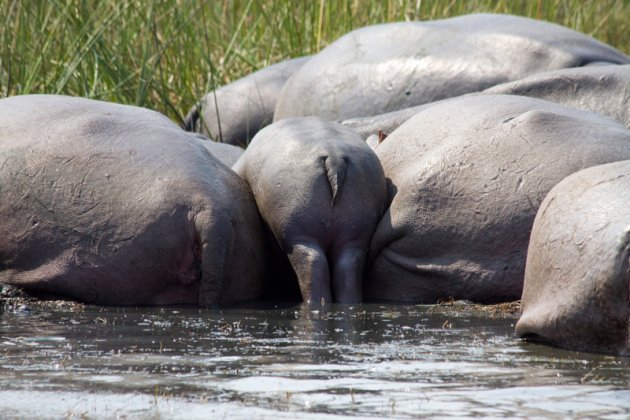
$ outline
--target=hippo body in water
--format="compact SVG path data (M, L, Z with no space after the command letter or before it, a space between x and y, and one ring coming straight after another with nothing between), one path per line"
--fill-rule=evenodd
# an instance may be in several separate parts
M587 65L593 63L630 64L630 58L618 51L586 35L558 25L516 16L493 14L473 14L448 19L420 22L404 22L375 25L352 31L331 44L314 56L287 80L278 99L274 121L290 117L315 115L329 120L342 121L350 118L376 115L482 90L498 84L519 79L540 72Z
M281 249L287 256L297 276L303 301L315 303L335 301L345 303L362 301L362 273L371 235L385 208L386 185L381 166L375 154L355 132L340 125L315 118L286 119L267 127L257 134L241 158L232 168L249 183L261 214Z
M185 119L184 128L189 131L199 132L208 136L216 141L245 147L259 130L272 122L277 99L282 88L287 79L299 69L310 57L306 56L281 62L262 69L206 94L196 106L192 108Z
M187 133L160 114L146 109L78 98L48 95L14 96L0 101L0 277L0 283L18 287L39 295L63 297L96 304L119 305L197 304L211 306L256 299L262 294L265 261L262 224L246 184L238 176L212 156Z
M390 184L391 205L377 226L372 239L364 288L364 299L403 302L433 303L441 299L466 299L487 303L520 299L529 235L538 208L548 191L569 174L587 167L630 158L630 130L604 116L536 99L509 95L477 95L450 99L426 108L397 129L375 149Z
M575 350L630 355L630 160L589 168L570 175L552 189L542 204L534 222L529 248L522 301L522 314L516 326L517 335L530 340Z

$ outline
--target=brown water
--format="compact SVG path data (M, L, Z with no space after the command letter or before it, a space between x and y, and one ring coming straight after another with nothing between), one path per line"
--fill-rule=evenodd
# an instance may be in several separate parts
M447 307L378 305L328 306L327 310L311 310L300 307L264 309L211 310L192 308L108 308L65 304L12 302L5 304L0 317L0 417L41 418L77 417L98 418L312 418L341 416L406 418L423 416L562 417L586 416L625 419L630 417L630 359L565 351L518 341L513 332L516 315L481 313L459 305Z

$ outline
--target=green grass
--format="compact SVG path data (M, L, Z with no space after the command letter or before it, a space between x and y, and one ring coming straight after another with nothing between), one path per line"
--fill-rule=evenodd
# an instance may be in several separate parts
M630 55L630 0L459 0L316 0L308 2L284 0L170 0L154 1L108 0L1 0L0 8L0 96L34 93L55 93L88 97L152 108L180 121L192 104L213 86L220 86L279 60L314 53L350 30L371 24L391 21L435 19L476 12L512 13L555 22L588 34Z

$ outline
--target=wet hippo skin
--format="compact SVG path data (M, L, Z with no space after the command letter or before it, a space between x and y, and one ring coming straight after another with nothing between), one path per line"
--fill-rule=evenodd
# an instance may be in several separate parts
M569 176L552 189L541 206L534 223L528 253L522 302L522 315L516 326L517 335L528 339L571 349L625 355L630 354L630 160L588 168Z

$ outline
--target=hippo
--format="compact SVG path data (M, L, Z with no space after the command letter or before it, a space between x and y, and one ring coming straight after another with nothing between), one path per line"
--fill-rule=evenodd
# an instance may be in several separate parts
M626 128L630 128L630 64L624 65L589 66L585 67L564 69L537 74L520 80L491 87L483 92L489 94L510 94L534 97L574 107L604 114L621 122Z
M284 120L266 127L256 135L243 155L232 168L249 183L262 217L280 248L286 255L296 275L303 301L314 304L324 302L354 303L362 301L362 274L372 232L385 209L387 194L386 183L381 166L375 154L355 132L338 124L311 117Z
M257 132L263 127L272 122L276 102L282 87L288 78L304 64L311 57L305 56L274 64L206 94L189 112L185 118L183 126L187 131L200 132L217 141L245 147Z
M570 175L553 188L542 203L533 225L526 264L521 316L516 326L517 335L526 339L575 350L630 356L630 159L588 168Z
M342 121L350 118L372 116L485 89L498 84L520 79L536 73L570 67L577 67L595 63L630 64L630 58L618 51L586 35L555 24L515 16L495 14L472 14L447 19L422 22L403 22L374 25L355 30L340 38L315 55L290 77L284 85L276 104L274 122L289 117L316 116L335 121Z
M204 135L198 133L193 136L197 142L206 148L208 152L209 152L225 165L229 167L233 166L243 153L245 149L231 144L215 142Z
M266 259L262 224L248 187L239 176L215 158L188 133L159 113L141 108L79 98L50 95L26 95L0 99L0 283L20 288L38 296L67 298L89 303L108 305L155 305L186 304L206 306L226 305L258 299L263 294Z
M536 213L546 194L566 176L583 168L630 158L630 131L617 122L601 115L533 98L509 95L476 95L450 99L426 108L395 130L375 149L389 183L390 206L377 226L370 247L363 294L366 300L420 303L434 303L442 299L463 299L483 303L494 303L519 299L521 295L529 236Z

